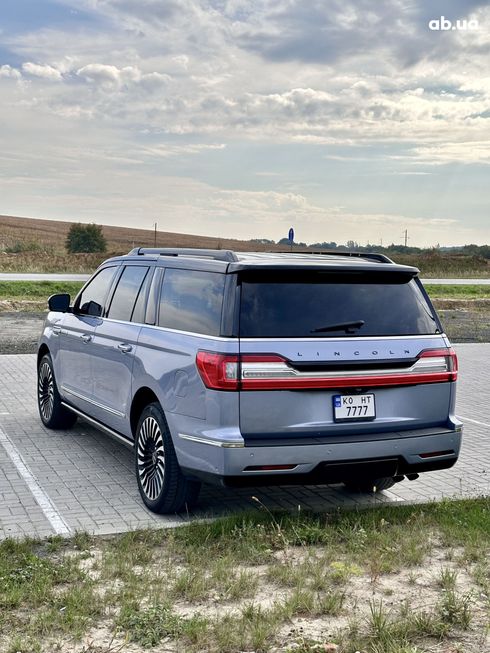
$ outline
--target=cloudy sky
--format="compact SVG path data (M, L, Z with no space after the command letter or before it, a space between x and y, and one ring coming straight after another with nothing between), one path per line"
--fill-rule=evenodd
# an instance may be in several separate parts
M407 228L412 246L490 242L490 5L480 0L104 0L3 0L0 21L0 214L86 221L149 228L156 220L161 230L245 238L282 238L293 224L298 240L309 242L355 240L361 243L400 243ZM428 22L443 16L460 26L468 29L430 30Z

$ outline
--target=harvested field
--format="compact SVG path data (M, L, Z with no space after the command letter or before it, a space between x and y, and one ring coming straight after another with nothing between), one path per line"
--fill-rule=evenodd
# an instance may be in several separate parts
M103 225L103 233L107 241L107 252L103 254L87 254L67 255L64 246L66 237L72 222L5 216L0 216L0 272L65 272L90 273L108 256L126 253L135 246L154 246L155 242L154 232L150 229L140 229ZM396 262L417 266L424 277L467 278L490 277L490 262L481 256L471 256L428 251L422 254L389 254ZM238 251L284 251L284 245L265 244L260 242L158 231L155 244L160 247L185 247L223 249L230 249ZM306 250L302 247L294 246L293 251L300 252Z

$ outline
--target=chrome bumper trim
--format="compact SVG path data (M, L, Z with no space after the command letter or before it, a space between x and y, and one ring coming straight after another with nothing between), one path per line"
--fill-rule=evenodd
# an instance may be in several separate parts
M244 443L240 442L232 441L223 441L213 440L191 435L186 434L178 433L179 438L192 442L207 445L224 448L244 448Z

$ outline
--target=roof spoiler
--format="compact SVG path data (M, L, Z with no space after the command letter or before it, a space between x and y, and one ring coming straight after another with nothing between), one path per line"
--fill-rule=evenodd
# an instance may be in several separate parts
M371 253L353 251L325 250L305 250L292 252L289 250L282 250L278 253L298 254L305 255L303 254L320 255L341 256L357 258L364 258L374 260L378 262L390 264L394 264L394 261L385 255L378 253Z

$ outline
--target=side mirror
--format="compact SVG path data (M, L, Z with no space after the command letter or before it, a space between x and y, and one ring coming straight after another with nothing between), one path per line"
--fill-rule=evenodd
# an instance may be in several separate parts
M68 312L70 305L70 295L65 293L60 294L55 294L50 296L48 300L48 306L50 311L61 312L63 313Z

